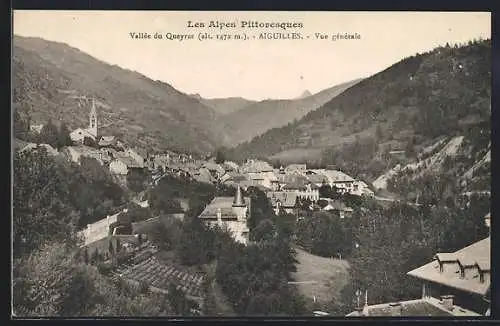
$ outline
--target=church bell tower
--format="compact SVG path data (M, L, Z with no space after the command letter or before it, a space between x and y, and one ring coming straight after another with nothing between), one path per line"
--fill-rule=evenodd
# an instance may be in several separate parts
M96 99L92 98L92 106L90 114L90 118L88 132L91 133L97 140L98 128L98 124L96 108L95 104L95 100Z

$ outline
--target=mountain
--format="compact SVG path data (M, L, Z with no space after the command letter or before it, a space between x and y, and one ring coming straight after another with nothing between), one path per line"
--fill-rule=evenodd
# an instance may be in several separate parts
M312 93L307 90L306 90L296 99L301 99L306 98L314 94L312 94Z
M234 146L243 142L249 141L253 138L273 128L280 127L299 119L308 113L318 108L353 85L359 82L359 80L355 80L332 87L305 98L297 99L280 100L272 99L260 101L249 105L238 111L228 114L223 117L224 122L229 126L226 131Z
M215 111L189 96L178 91L167 83L152 80L136 72L102 62L79 50L64 44L41 39L15 36L13 40L13 78L14 106L20 107L22 111L30 108L33 123L46 123L48 119L65 121L73 129L82 126L87 126L90 107L89 98L94 97L97 103L99 120L103 134L112 134L121 138L130 145L153 149L169 149L202 153L210 152L226 142L221 126L219 115Z
M419 162L419 155L426 155L425 149L443 139L447 141L462 136L457 155L448 155L455 166L453 171L449 166L445 170L464 174L481 161L485 162L491 134L490 118L491 114L491 40L476 40L460 46L442 46L431 51L406 58L383 71L354 85L318 109L309 113L299 120L283 127L270 130L258 137L231 150L228 154L235 159L250 157L266 158L286 163L306 162L323 165L331 164L368 181L373 181L396 166ZM477 169L488 180L487 168Z
M204 105L212 109L218 113L223 115L235 112L240 110L252 104L256 102L239 97L219 98L207 99L203 98L198 94L190 95L199 101Z

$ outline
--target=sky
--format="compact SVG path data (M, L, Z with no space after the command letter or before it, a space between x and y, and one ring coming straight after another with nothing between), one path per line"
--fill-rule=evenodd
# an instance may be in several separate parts
M13 34L22 36L39 37L47 40L61 42L77 48L102 61L139 72L150 78L166 82L188 95L197 93L206 98L241 97L253 100L272 98L296 98L306 90L314 93L341 83L360 78L368 77L411 55L428 51L440 45L463 43L475 38L491 38L491 13L473 12L291 12L143 11L23 11L15 10L13 14ZM273 22L296 22L303 26L284 30L279 28L241 28L242 21ZM260 40L260 34L265 32L280 33L301 33L303 40ZM218 34L247 35L248 40L198 40L199 34L208 33L214 37ZM132 39L129 33L162 33L164 39ZM237 23L237 27L221 29L207 27L211 20ZM170 40L164 37L167 33L193 35L194 39L186 40ZM333 41L331 37L336 33L358 35L358 39L347 39ZM188 27L188 21L205 23L205 27ZM328 39L316 39L316 33L327 35Z

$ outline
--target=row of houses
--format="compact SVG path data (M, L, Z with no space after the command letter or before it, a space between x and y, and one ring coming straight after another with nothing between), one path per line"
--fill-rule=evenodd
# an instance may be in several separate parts
M315 201L319 199L319 188L324 185L328 185L335 188L338 192L362 196L373 196L373 193L365 182L353 178L341 171L330 169L307 169L306 164L294 164L276 169L266 162L257 160L249 160L236 171L230 172L223 178L223 182L229 184L239 183L241 187L250 186L259 186L266 190L275 191L280 191L297 192L299 197L306 198Z

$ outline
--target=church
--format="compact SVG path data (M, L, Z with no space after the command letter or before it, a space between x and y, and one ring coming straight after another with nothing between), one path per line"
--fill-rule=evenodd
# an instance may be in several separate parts
M75 143L79 143L83 144L85 138L89 138L95 142L98 138L98 122L96 108L95 104L95 100L93 98L92 102L92 106L89 118L89 128L78 128L71 132L70 135L71 140Z

